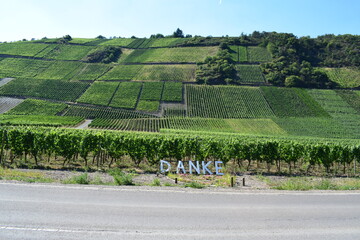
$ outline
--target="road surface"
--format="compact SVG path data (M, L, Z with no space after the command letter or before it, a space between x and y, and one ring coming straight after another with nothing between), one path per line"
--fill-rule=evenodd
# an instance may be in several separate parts
M0 186L0 239L9 239L13 240L24 239L50 240L55 239L72 239L76 240L89 239L193 239L310 239L360 239L360 194L356 192L343 193L299 192L272 192L189 190L174 188L162 189L155 187L115 187L41 184L15 184L2 182Z

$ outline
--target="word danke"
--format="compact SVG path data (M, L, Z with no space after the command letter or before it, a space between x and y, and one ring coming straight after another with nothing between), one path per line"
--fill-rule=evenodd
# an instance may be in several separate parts
M188 168L186 168L183 161L178 161L176 169L176 173L178 174L182 173L185 174L189 173L190 174L206 174L213 175L214 173L209 168L209 167L212 163L212 161L200 161L202 162L196 161L188 161L188 165L187 163ZM160 171L161 173L165 173L171 171L172 166L169 162L164 160L160 160ZM222 161L214 161L215 174L218 175L225 175L219 171L223 168L219 165L223 163Z

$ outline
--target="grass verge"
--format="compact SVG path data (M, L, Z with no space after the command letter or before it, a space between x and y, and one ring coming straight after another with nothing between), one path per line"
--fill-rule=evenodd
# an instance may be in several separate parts
M360 190L360 178L326 178L304 177L290 177L276 180L260 175L256 177L262 181L268 184L272 189L283 190L303 191L316 190Z
M38 182L47 183L54 182L54 180L46 177L41 173L35 172L27 172L19 171L11 169L6 169L0 168L0 180L13 180L27 182L31 183Z

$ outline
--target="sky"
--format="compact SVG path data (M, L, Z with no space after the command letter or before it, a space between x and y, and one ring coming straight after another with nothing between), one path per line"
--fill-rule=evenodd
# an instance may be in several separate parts
M39 39L46 37L50 38L61 37L68 34L78 38L93 38L99 35L107 37L148 37L152 34L160 33L166 35L171 35L178 27L186 34L206 36L239 36L243 33L248 34L254 31L271 31L292 33L299 37L304 36L314 37L326 34L351 34L360 35L360 0L63 0L59 1L51 0L0 0L0 42L34 38Z

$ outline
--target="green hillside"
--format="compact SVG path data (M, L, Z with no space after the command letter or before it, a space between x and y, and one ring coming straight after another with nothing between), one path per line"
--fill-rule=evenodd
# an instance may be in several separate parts
M332 81L339 84L339 89L333 90L278 87L269 77L276 73L271 70L274 64L278 64L275 41L269 43L267 47L251 38L247 43L231 38L130 38L94 39L74 38L67 42L62 39L47 39L26 42L0 43L0 78L8 78L0 81L0 95L4 97L4 112L1 116L0 124L13 125L74 126L84 119L93 119L90 128L156 132L171 131L187 131L214 134L225 133L243 134L278 138L305 137L316 137L330 139L360 139L360 91L341 89L341 87L359 87L359 71L355 68L333 68L320 67L316 68L327 75ZM210 85L198 84L199 65L207 65L205 77L220 78L225 77L226 82L236 85ZM116 46L121 52L120 57L106 64L100 60L108 57L106 51ZM99 54L99 62L88 62L88 56L95 52ZM305 69L310 66L293 64L293 74L297 74L297 68ZM303 69L301 75L314 74L314 69L305 74ZM294 78L290 81L301 80Z

